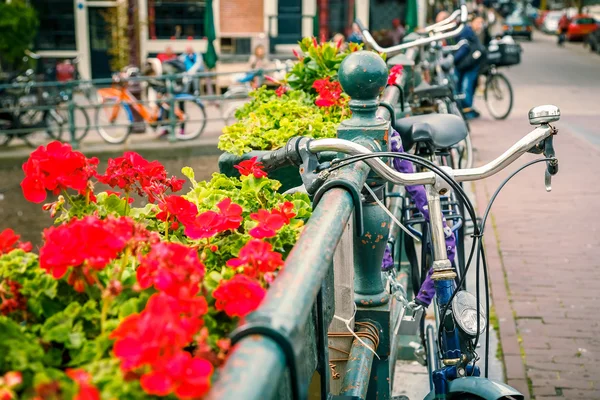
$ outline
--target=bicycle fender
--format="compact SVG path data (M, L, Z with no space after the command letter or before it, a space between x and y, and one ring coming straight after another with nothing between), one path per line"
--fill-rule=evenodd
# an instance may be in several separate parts
M460 399L462 394L471 394L487 400L498 400L503 398L506 396L510 396L517 400L523 400L524 396L517 390L503 383L480 377L464 377L450 381L448 384L449 391L447 397L453 399ZM433 389L425 398L424 400L432 400L436 399L435 392Z

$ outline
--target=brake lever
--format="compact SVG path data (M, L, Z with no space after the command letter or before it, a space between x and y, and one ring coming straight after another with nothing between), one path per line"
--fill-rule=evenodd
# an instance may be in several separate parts
M558 174L558 160L556 159L555 152L553 145L553 135L544 140L544 148L543 152L545 157L550 159L552 159L546 162L547 167L545 173L545 187L547 192L550 192L552 189L551 184L552 176Z

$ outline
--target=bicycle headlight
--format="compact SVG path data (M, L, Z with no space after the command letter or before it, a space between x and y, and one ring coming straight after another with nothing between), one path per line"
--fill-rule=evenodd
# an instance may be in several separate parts
M452 310L454 318L459 327L467 334L471 336L476 336L477 332L477 300L475 296L468 292L464 291L460 291L455 296L452 302ZM480 305L479 322L479 334L481 334L485 331L486 325L486 313Z

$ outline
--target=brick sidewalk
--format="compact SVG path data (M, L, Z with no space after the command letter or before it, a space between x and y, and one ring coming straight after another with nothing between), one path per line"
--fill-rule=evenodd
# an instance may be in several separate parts
M599 323L600 241L598 207L600 191L600 151L569 131L568 124L559 122L555 147L561 171L553 180L553 192L546 193L544 187L544 164L534 165L517 176L507 185L495 202L486 232L486 244L494 303L498 316L508 384L520 389L530 399L600 399L600 327ZM505 121L478 120L472 124L474 146L477 150L477 165L490 161L531 130L525 117ZM475 185L480 214L495 189L506 176L534 155L528 155L499 175Z

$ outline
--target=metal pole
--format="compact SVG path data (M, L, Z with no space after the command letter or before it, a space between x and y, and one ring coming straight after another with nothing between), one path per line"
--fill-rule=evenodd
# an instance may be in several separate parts
M76 124L74 112L75 110L75 105L73 91L73 86L69 85L66 89L68 92L68 118L69 126L70 140L71 146L75 149L79 148L79 144L76 138Z
M364 344L356 339L353 342L346 367L346 373L343 380L340 392L340 396L347 396L356 398L365 399L367 395L376 344L370 337L361 337ZM367 333L371 331L365 327L361 327L357 333Z
M272 285L258 310L246 317L248 323L269 317L283 332L294 332L307 321L324 278L332 263L334 251L354 208L352 197L346 189L334 188L324 194L308 222L301 236L288 257L281 273ZM264 400L274 398L274 392L284 377L285 356L280 348L272 343L269 339L261 338L261 342L257 343L256 336L250 336L243 339L236 345L207 398L209 400ZM358 174L358 182L364 182L369 168L356 164L346 169L351 173ZM237 356L238 351L243 355ZM268 347L263 345L269 343Z
M176 125L175 104L175 95L173 86L173 82L171 77L167 77L167 84L169 96L169 141L173 143L177 141L175 133Z

